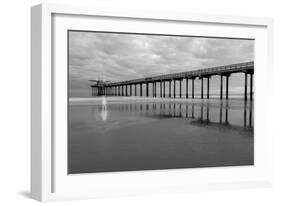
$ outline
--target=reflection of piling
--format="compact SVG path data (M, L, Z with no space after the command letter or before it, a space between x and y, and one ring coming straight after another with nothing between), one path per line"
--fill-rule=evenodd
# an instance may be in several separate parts
M244 102L244 127L248 126L247 125L247 104L248 103Z
M182 102L171 102L163 103L165 102L143 103L132 103L117 105L115 108L124 112L138 112L142 115L152 115L158 117L158 116L163 117L169 117L197 119L195 122L205 125L207 124L210 125L217 125L232 126L229 122L229 115L231 114L229 111L229 101L219 102L219 112L211 113L212 109L209 102L204 103L202 102L198 104L196 103L185 103L184 106ZM252 128L253 126L253 117L252 119L253 112L252 108L253 106L252 102L246 102L245 100L242 110L241 114L243 122L239 127ZM219 119L214 122L211 122L213 116L210 116L210 114L214 115L215 114L219 116ZM218 104L213 107L217 109ZM98 108L103 108L102 106ZM141 112L144 111L144 113Z
M249 126L251 129L252 125L252 108L250 108L249 113ZM250 105L250 107L251 107L251 106Z
M225 111L225 124L228 124L228 102L226 102Z
M203 121L203 104L201 104L201 121Z
M207 103L207 112L206 116L208 123L209 121L209 103Z
M181 118L182 114L182 104L180 104L179 107L179 115Z
M192 118L194 118L194 104L192 104Z
M220 112L219 123L222 124L222 103L220 103Z

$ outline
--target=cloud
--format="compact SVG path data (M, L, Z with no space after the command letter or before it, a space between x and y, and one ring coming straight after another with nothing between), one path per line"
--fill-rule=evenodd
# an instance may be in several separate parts
M70 96L90 96L89 79L102 79L112 81L118 81L127 80L157 75L191 70L214 66L254 60L254 40L248 40L211 38L187 37L163 36L149 35L124 34L112 33L85 32L71 31L69 34L69 86ZM237 81L233 80L235 86L239 84L239 77Z

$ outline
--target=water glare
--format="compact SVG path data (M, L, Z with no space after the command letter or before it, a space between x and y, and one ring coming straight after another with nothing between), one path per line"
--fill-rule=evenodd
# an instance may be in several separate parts
M107 103L107 101L105 97L103 95L102 100L101 107L102 107L100 112L100 116L103 121L106 121L108 116Z

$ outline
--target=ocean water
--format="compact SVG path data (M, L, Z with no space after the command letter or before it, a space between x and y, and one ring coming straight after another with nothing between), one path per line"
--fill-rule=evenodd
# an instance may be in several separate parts
M208 167L254 165L254 113L253 102L240 100L224 100L212 99L208 100L194 99L174 99L119 97L101 97L97 98L74 98L69 100L68 147L68 174L103 172L144 170L190 168Z

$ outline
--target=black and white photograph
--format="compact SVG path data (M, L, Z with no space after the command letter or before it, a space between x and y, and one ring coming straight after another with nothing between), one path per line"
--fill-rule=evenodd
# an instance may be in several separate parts
M254 165L254 103L255 99L254 74L254 39L201 36L190 36L155 34L72 30L68 30L67 36L68 70L68 174L176 169L216 167L245 166Z

